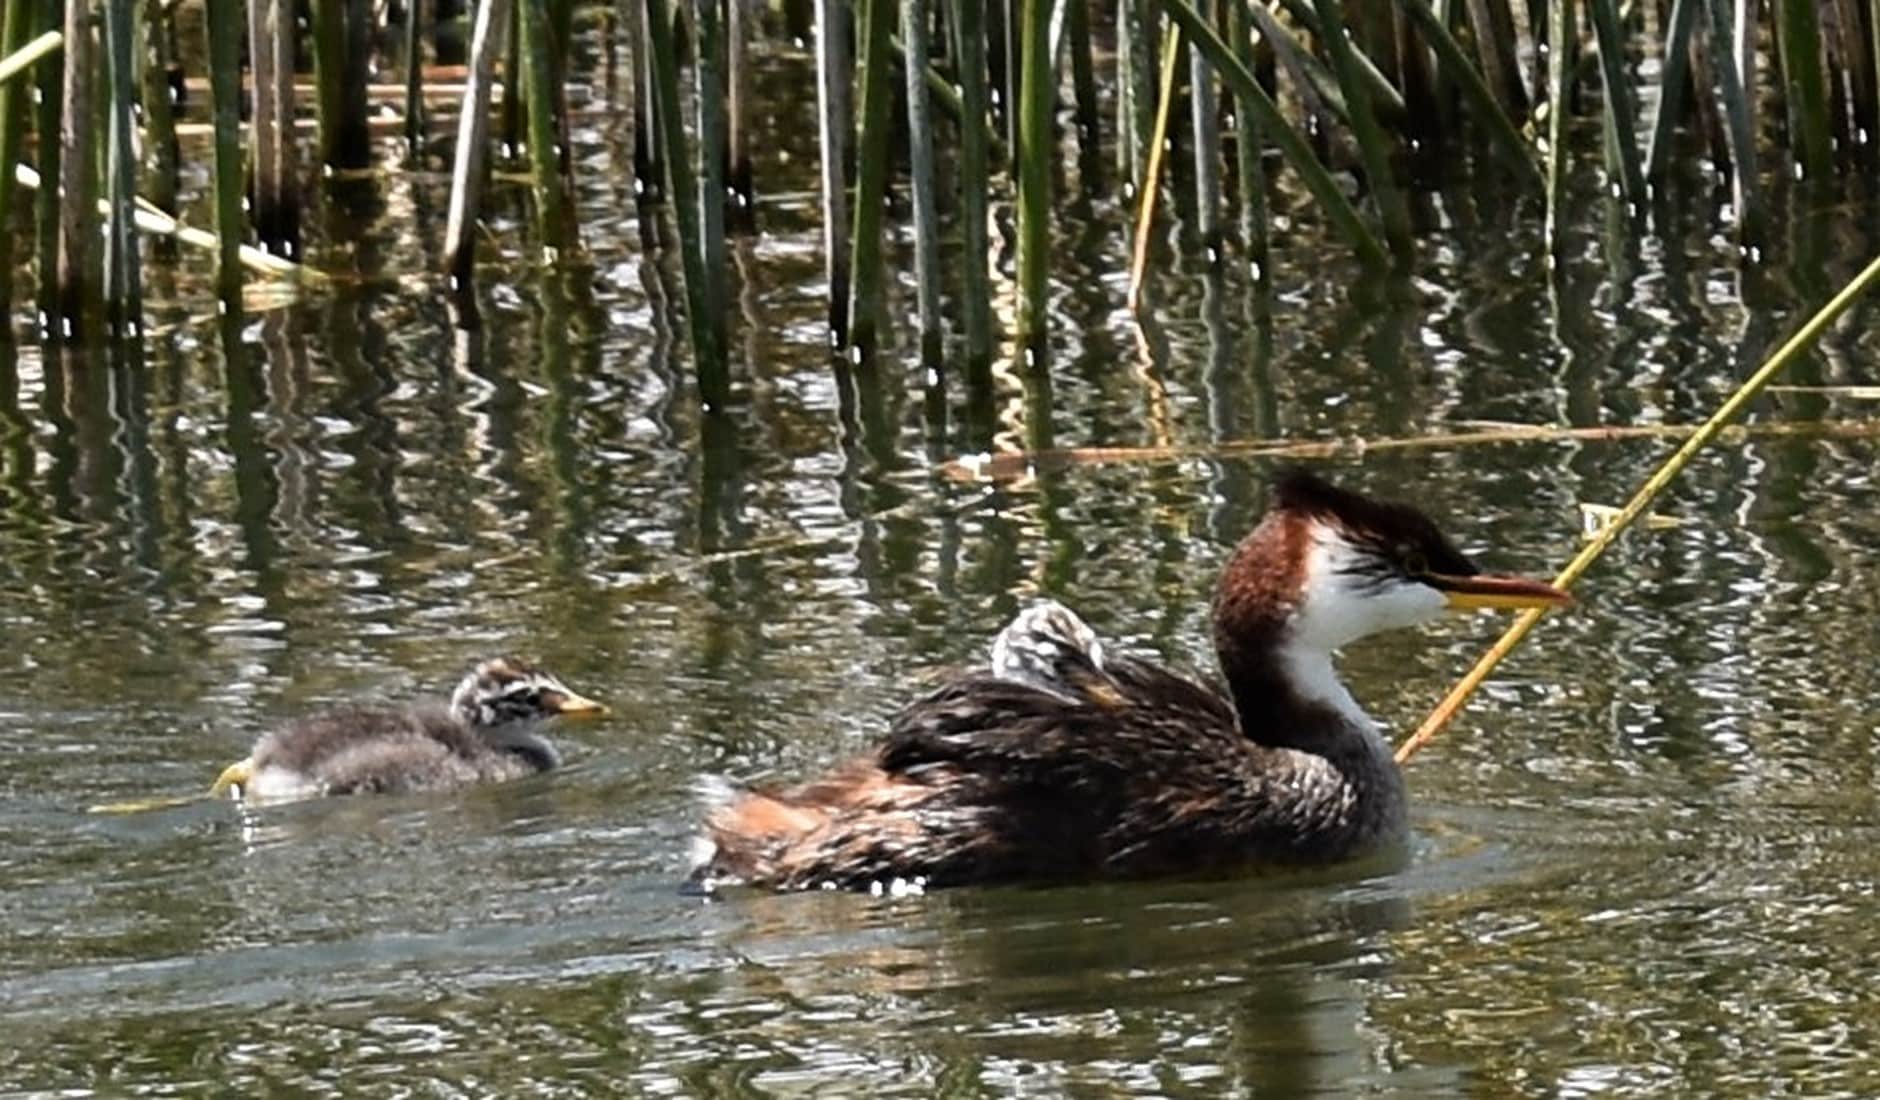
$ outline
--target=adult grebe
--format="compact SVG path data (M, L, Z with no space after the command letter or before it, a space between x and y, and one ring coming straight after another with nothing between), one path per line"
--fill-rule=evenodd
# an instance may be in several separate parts
M247 758L225 769L212 788L214 795L232 789L245 799L269 801L358 793L390 793L448 789L483 782L507 780L557 767L561 759L551 744L537 732L541 724L559 716L602 716L607 708L567 688L557 677L510 656L481 661L458 685L447 707L431 706L400 708L349 707L302 719L261 737Z
M1403 779L1381 734L1334 674L1332 655L1341 646L1375 632L1425 623L1446 609L1546 607L1569 603L1568 594L1538 581L1482 575L1423 514L1407 506L1375 502L1297 471L1279 479L1264 518L1234 551L1220 579L1213 607L1215 645L1227 687L1224 693L1103 645L1077 616L1054 602L1025 610L994 640L990 671L967 673L901 710L883 744L821 778L783 789L742 789L717 779L703 785L709 804L690 882L697 889L739 882L781 889L930 887L966 883L1207 871L1254 865L1311 865L1346 860L1400 840L1406 829Z

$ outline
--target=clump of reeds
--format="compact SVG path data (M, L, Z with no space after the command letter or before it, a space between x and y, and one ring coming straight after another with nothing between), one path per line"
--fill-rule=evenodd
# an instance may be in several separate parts
M1880 14L1873 3L1568 0L1354 3L1343 0L941 0L805 0L781 15L813 38L831 340L863 356L881 342L887 202L904 177L912 198L921 344L936 363L957 346L971 373L990 360L1001 337L1026 350L1048 347L1054 240L1064 210L1108 189L1137 206L1112 231L1135 237L1141 287L1176 163L1204 257L1269 272L1268 211L1303 203L1367 267L1402 270L1418 258L1417 192L1489 176L1546 222L1551 247L1562 246L1569 165L1596 161L1625 223L1644 224L1672 186L1680 151L1704 157L1729 179L1733 225L1748 244L1763 232L1768 178L1817 184L1873 163L1880 131ZM6 0L0 40L0 199L23 161L59 183L38 204L40 284L60 338L81 336L112 301L117 331L134 331L140 251L130 233L139 194L173 210L176 174L167 67L174 64L174 6L159 0L86 3ZM309 160L329 169L359 168L388 153L371 141L366 72L403 65L404 148L422 154L430 127L456 133L447 270L468 305L496 94L514 142L526 153L538 254L554 263L580 251L564 93L573 51L574 0L476 0L469 69L453 123L423 110L421 4L316 3L310 25L317 134ZM757 209L749 152L747 56L766 19L745 0L628 0L617 41L632 71L636 189L650 218L669 210L683 261L687 323L707 402L723 399L728 234L749 227ZM239 10L225 0L182 0L206 5L208 79L214 105L219 289L236 306L247 243L298 260L302 169L294 138L295 19L283 0L250 0L247 72L242 69ZM991 210L1009 201L1016 245L1010 281L992 278L1001 250L988 233ZM12 305L14 224L0 241L0 307ZM103 198L111 231L97 250L95 202ZM1117 112L1098 112L1098 83L1111 82ZM991 287L1009 281L1012 309L993 309ZM39 81L40 109L28 118L24 81ZM372 22L395 11L406 25L394 36ZM1281 172L1295 180L1304 197L1280 198ZM963 260L950 271L935 256L951 244Z

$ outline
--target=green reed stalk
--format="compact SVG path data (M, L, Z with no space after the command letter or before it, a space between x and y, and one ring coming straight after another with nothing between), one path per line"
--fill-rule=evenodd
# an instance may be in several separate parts
M1086 196L1094 196L1102 193L1104 172L1101 144L1101 117L1087 2L1067 0L1066 19L1077 125L1079 136L1079 173L1081 189Z
M1545 182L1531 147L1482 74L1475 66L1449 31L1446 23L1430 6L1427 0L1397 0L1399 6L1413 21L1437 56L1443 77L1452 81L1486 130L1491 141L1508 165L1517 171L1524 185L1540 190ZM1552 7L1557 17L1559 9L1571 4L1573 0L1557 0ZM1550 67L1553 54L1561 51L1550 51Z
M134 336L141 332L142 290L139 248L134 227L137 158L133 146L135 98L133 0L105 0L104 29L108 78L108 108L106 190L110 209L105 262L105 299L108 319L115 335Z
M1607 118L1607 131L1617 151L1622 192L1636 213L1646 197L1645 176L1638 150L1630 86L1625 77L1624 43L1621 36L1616 0L1588 0L1590 13L1595 30Z
M1569 113L1573 62L1572 51L1564 45L1571 42L1575 24L1572 0L1553 0L1548 31L1548 93L1545 237L1551 258L1559 259L1564 247L1565 221L1562 205L1565 199L1567 117Z
M577 240L561 172L561 140L555 115L555 66L552 59L553 39L545 0L520 0L519 17L522 92L525 112L532 194L541 246L554 254L576 246Z
M1357 60L1358 51L1352 43L1340 0L1315 0L1324 31L1323 40L1330 55L1348 107L1352 129L1364 166L1366 181L1385 228L1386 238L1399 261L1408 263L1414 251L1408 206L1392 175L1392 154L1372 109L1369 90Z
M953 36L952 44L961 97L960 142L958 174L963 262L961 310L969 372L983 372L990 364L993 348L990 283L988 269L991 253L988 232L989 159L988 86L981 4L976 0L947 0L948 24Z
M832 341L845 346L849 339L850 255L846 234L849 229L845 169L848 140L850 68L847 41L847 24L843 0L816 0L816 27L819 128L825 268L829 297L828 323Z
M171 8L165 6L162 0L145 0L144 17L137 25L143 40L140 48L146 158L143 185L139 191L161 210L173 215L177 209L179 152L169 80L169 69L175 59L174 27Z
M95 123L96 62L89 22L89 0L67 0L64 33L65 39L60 138L61 150L58 250L58 314L64 327L61 334L71 335L82 329L82 323L95 318L102 303L102 262L97 244L95 204L98 193Z
M1876 79L1873 34L1880 34L1880 28L1870 28L1864 18L1862 0L1834 0L1840 52L1845 67L1854 126L1867 134L1867 153L1875 152L1875 141L1880 139L1880 92L1876 92Z
M708 409L722 410L728 399L728 381L724 373L723 314L710 302L693 172L682 121L672 16L665 0L646 0L646 16L659 131L666 143L661 155L667 167L667 191L678 227L687 306L687 316L700 376L702 400Z
M1692 35L1700 0L1673 0L1666 28L1659 86L1659 102L1646 154L1645 175L1647 181L1653 183L1663 179L1669 161L1678 123L1682 117L1694 40ZM1698 95L1707 94L1707 89L1700 89Z
M1868 46L1869 75L1867 101L1870 114L1869 138L1871 142L1880 143L1880 0L1869 0L1866 21L1870 36Z
M318 156L321 164L336 165L342 140L340 136L344 111L343 60L345 46L343 6L348 0L308 0L309 24L313 39L315 102L318 130Z
M1270 47L1277 63L1291 78L1296 93L1319 127L1327 131L1343 131L1349 127L1349 113L1336 79L1302 42L1263 3L1251 2L1247 6L1261 35ZM1315 15L1311 25L1316 27L1318 23Z
M477 221L484 182L484 167L487 154L490 106L496 61L503 51L503 39L510 21L509 0L478 0L473 21L469 71L459 113L445 243L446 270L453 283L452 289L462 306L475 306L470 292L474 266Z
M1504 0L1467 0L1466 6L1484 73L1508 111L1517 115L1524 114L1529 108L1516 57L1511 20Z
M421 17L423 0L406 0L404 46L405 89L404 126L407 148L414 153L421 149L424 133L424 108L422 96L422 54Z
M244 178L240 117L241 84L239 30L241 23L239 0L206 0L206 28L214 124L214 204L216 231L220 242L216 276L217 292L227 314L240 312L242 275L240 248L244 233L241 207ZM315 0L316 10L324 0Z
M1733 198L1740 234L1745 240L1758 241L1762 239L1763 218L1762 199L1756 173L1756 156L1753 105L1739 62L1741 55L1736 45L1739 41L1732 28L1731 0L1705 0L1710 18L1710 52L1715 61L1719 90L1724 106L1730 152Z
M1222 240L1221 144L1217 101L1211 71L1204 56L1190 47L1186 52L1189 61L1190 119L1193 143L1196 226L1204 254L1211 265L1220 259ZM1204 13L1212 20L1214 11Z
M1047 332L1052 146L1052 122L1057 74L1048 48L1051 0L1021 0L1021 85L1018 122L1017 175L1017 334L1020 345L1034 352L1042 352Z
M37 106L33 128L38 135L39 173L47 181L60 179L63 169L60 143L52 138L62 130L62 102L60 93L63 83L64 56L62 51L47 55L37 66ZM57 264L60 217L60 205L57 186L41 186L35 197L35 266L38 274L36 301L43 331L57 314L58 287ZM62 27L64 20L62 0L38 0L38 25L47 28Z
M1261 133L1254 109L1243 93L1234 92L1235 142L1239 207L1239 232L1251 275L1255 282L1263 284L1270 273L1267 228L1267 186L1262 154ZM1228 6L1231 46L1243 64L1250 72L1256 62L1246 4L1231 0Z
M644 0L624 0L631 69L634 75L633 112L633 147L636 197L639 203L657 203L663 198L664 171L658 160L658 151L662 144L657 135L657 117L652 107L655 96L650 63Z
M296 259L300 251L298 236L300 190L295 172L296 144L293 123L295 20L291 0L249 0L249 53L254 87L251 119L253 192L253 218L259 242L266 250Z
M1216 70L1235 91L1244 96L1263 130L1270 134L1288 163L1292 165L1333 226L1347 239L1364 263L1378 267L1388 266L1388 255L1322 164L1315 157L1305 139L1286 121L1280 110L1205 19L1200 16L1186 0L1155 0L1160 9L1176 22L1210 60Z
M498 139L502 158L513 158L523 144L525 128L521 44L523 33L521 23L523 16L519 3L510 13L510 24L506 29L507 41L501 69L504 93L500 106Z
M728 0L726 27L727 117L726 196L734 216L734 229L747 232L755 227L754 180L750 149L751 76L748 49L750 14L744 0Z
M706 302L721 315L730 307L725 288L727 268L724 174L727 130L725 118L722 35L719 19L719 0L694 0L695 52L695 95L699 205Z
M1803 179L1821 181L1831 177L1833 152L1827 89L1821 58L1821 44L1815 0L1776 0L1777 47L1787 92L1791 134L1791 154Z
M894 14L893 0L862 0L859 9L861 119L857 147L858 164L851 237L852 265L849 344L866 355L872 353L876 343L882 292L882 215L893 142L893 127L889 109L893 99L890 40Z
M929 63L929 0L902 0L902 36L906 47L905 88L908 110L910 177L912 197L921 362L931 364L939 362L942 350L942 329L938 214L933 155L936 142L925 74Z
M1275 40L1276 49L1280 48L1279 38L1285 38L1305 63L1306 72L1329 102L1334 102L1341 119L1345 117L1342 98L1335 90L1340 83L1331 72L1297 42L1292 33L1274 17L1264 0L1242 0L1255 14L1266 16L1261 20L1262 34ZM1409 123L1408 112L1403 95L1362 48L1355 48L1353 55L1370 95L1373 108L1380 120L1394 125ZM1314 40L1325 41L1322 24L1311 0L1281 0L1281 5Z
M1143 185L1154 119L1157 72L1151 50L1161 37L1158 26L1159 18L1151 0L1119 0L1118 17L1119 143L1119 170L1135 193L1139 193Z
M26 71L31 62L44 53L25 59L21 52L26 45L29 15L27 0L6 0L0 30L0 94L0 322L11 318L15 236L11 200L13 185L12 166L18 158L25 126L27 99L22 82L15 82L13 76ZM55 31L40 36L41 42L53 40L39 48L47 53L56 48L62 37L52 40ZM11 330L11 323L0 323L0 342L8 343Z

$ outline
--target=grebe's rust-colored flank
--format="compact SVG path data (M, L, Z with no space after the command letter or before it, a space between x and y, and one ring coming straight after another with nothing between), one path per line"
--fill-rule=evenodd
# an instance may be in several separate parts
M331 795L439 790L516 778L560 766L558 752L538 731L540 726L554 718L604 715L607 708L567 688L556 676L511 656L483 660L462 679L446 707L433 705L401 708L347 707L302 719L261 737L250 756L224 770L211 792L233 791L248 800L276 801Z
M990 668L958 677L900 711L881 745L816 780L778 789L743 789L718 779L703 785L709 806L691 880L699 888L741 883L780 888L884 888L1210 871L1257 865L1308 865L1341 861L1399 842L1406 826L1403 779L1378 731L1336 677L1331 660L1336 649L1367 634L1427 622L1448 608L1557 606L1567 594L1537 581L1483 575L1419 511L1342 491L1311 475L1293 473L1278 481L1267 513L1228 559L1213 603L1214 636L1225 692L1107 648L1073 612L1048 601L1022 612L994 641Z

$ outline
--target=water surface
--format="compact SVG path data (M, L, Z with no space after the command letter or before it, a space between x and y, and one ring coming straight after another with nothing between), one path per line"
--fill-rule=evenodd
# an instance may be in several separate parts
M457 332L433 280L445 185L434 171L340 185L314 261L357 279L231 326L207 317L199 262L152 276L154 334L142 369L20 350L0 422L0 1081L15 1090L375 1094L1295 1094L1390 1090L1436 1094L1867 1094L1880 1087L1874 685L1880 534L1873 437L1750 437L1708 451L1659 505L1683 525L1627 537L1411 771L1416 836L1408 867L1319 878L954 891L922 898L678 894L697 774L798 775L861 747L933 669L973 660L1009 614L1040 594L1066 599L1121 645L1208 668L1206 602L1216 567L1259 512L1271 462L1222 456L1049 468L995 484L954 478L943 461L992 446L1203 446L1264 438L1371 440L1457 431L1482 420L1574 425L1688 423L1710 409L1811 306L1880 248L1870 195L1808 206L1758 266L1743 263L1703 182L1689 180L1641 243L1624 243L1590 167L1577 182L1571 254L1549 275L1531 211L1492 179L1460 184L1428 213L1421 265L1405 280L1366 284L1297 200L1264 309L1234 266L1214 274L1178 240L1140 335L1122 308L1122 210L1101 200L1063 215L1050 380L1002 371L993 425L975 424L957 362L930 376L901 323L876 370L849 371L827 357L800 53L768 53L761 234L735 246L734 403L703 417L667 304L680 296L671 257L647 258L629 184L631 131L597 86L579 125L587 263L550 271L533 262L515 186L486 253L483 328ZM209 802L122 818L86 814L91 803L197 791L273 723L332 702L436 696L483 653L532 653L617 713L557 734L570 766L555 775L455 796L343 801L257 811ZM1490 567L1549 573L1577 547L1580 500L1619 504L1674 444L1643 440L1363 449L1317 465L1346 484L1424 504ZM1392 731L1409 729L1501 624L1477 617L1362 644L1343 663L1356 693ZM1875 384L1871 306L1837 328L1790 382ZM1871 403L1789 392L1762 401L1756 420L1860 421Z

